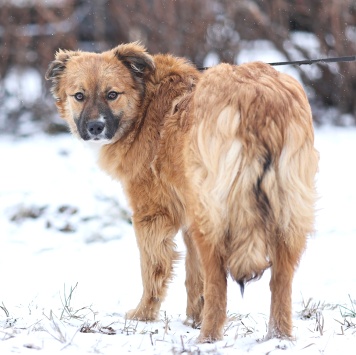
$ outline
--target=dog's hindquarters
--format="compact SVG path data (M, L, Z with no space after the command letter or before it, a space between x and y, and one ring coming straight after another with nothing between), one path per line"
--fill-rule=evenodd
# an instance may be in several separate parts
M314 179L318 157L313 147L313 130L309 104L301 87L295 80L261 63L254 63L238 67L221 65L208 71L199 83L194 96L194 122L187 151L187 176L192 185L190 205L194 220L192 230L202 261L203 270L206 276L205 283L213 283L220 288L225 285L217 279L224 276L224 271L216 272L222 265L214 265L213 260L219 261L235 280L243 286L249 280L260 277L265 269L272 264L271 290L272 294L271 316L269 336L291 336L291 314L290 305L291 283L295 268L305 247L306 235L312 231L314 216ZM214 305L216 298L210 308L207 304L203 317L202 337L220 337L215 331L211 336L211 327L205 319L216 324L222 324L222 317L213 316L219 313ZM209 302L209 291L214 288L206 284L204 290L205 304ZM278 309L277 302L282 303Z

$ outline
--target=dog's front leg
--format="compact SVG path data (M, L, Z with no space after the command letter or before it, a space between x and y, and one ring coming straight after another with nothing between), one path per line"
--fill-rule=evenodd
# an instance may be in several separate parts
M142 216L137 214L133 216L133 221L138 245L140 252L141 272L143 287L143 294L140 302L136 308L127 312L127 318L147 321L151 321L157 319L161 304L166 294L168 282L170 281L172 276L173 262L178 259L179 255L175 250L176 246L173 239L178 230L168 215L162 213L151 216Z

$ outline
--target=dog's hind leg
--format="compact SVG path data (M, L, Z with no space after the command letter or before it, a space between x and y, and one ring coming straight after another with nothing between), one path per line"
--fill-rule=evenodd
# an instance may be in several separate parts
M227 292L227 271L224 250L219 244L212 242L211 235L202 232L198 229L194 229L192 234L199 253L202 267L204 283L204 303L201 330L198 340L200 342L212 342L223 339L223 327L226 320Z
M156 320L160 309L161 304L166 295L167 287L172 275L174 261L178 260L179 256L175 249L176 246L173 240L178 228L174 225L170 217L164 213L160 213L155 215L142 217L137 214L133 216L133 221L138 245L140 252L141 272L143 287L143 294L140 302L136 308L127 313L127 318L148 321Z
M291 126L290 131L278 163L278 191L280 211L278 221L278 225L273 243L269 243L270 250L269 254L272 265L270 286L272 295L269 328L267 338L277 337L290 338L292 334L291 296L292 292L292 281L295 271L306 245L307 237L313 230L315 212L314 207L316 196L314 184L314 178L317 168L319 156L313 147L313 135L312 126L304 135L299 126ZM266 191L270 191L266 184Z
M273 247L274 250L271 251L271 263L272 261L270 286L271 290L271 303L270 318L268 330L267 339L276 338L281 338L292 339L292 283L295 270L298 265L301 255L304 249L305 241L306 239L304 235L299 238L295 238L299 241L299 246L294 246L292 248L283 240L279 240Z
M187 306L186 313L187 317L186 324L192 325L193 329L199 326L201 322L203 306L204 302L203 293L203 277L201 267L201 263L199 259L198 252L191 235L190 231L183 231L184 240L187 248L185 266L186 264L186 280L185 282L187 294Z

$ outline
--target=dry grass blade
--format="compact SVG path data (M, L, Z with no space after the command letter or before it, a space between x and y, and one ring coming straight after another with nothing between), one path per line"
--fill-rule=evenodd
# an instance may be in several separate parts
M97 329L98 321L95 322L91 324L87 323L86 323L81 326L79 330L79 332L84 333L96 333L97 331Z
M10 317L10 314L3 302L2 301L2 305L0 305L0 307L4 312L6 316L6 317Z
M84 333L99 333L109 335L114 335L117 333L116 332L110 325L108 326L101 326L99 322L97 321L95 321L95 322L91 324L87 323L84 324L80 327L79 332Z
M168 333L171 329L169 324L170 324L172 316L170 319L167 315L166 311L164 311L164 317L160 320L164 323L164 327L163 342L165 338L166 333L167 335Z
M127 317L125 317L125 320L123 329L121 330L121 334L127 333L125 335L136 334L139 321L137 319L136 321L127 319Z
M13 338L16 336L8 332L1 330L0 329L0 333L4 334L3 335L3 338L0 340L7 340L11 338Z
M319 332L322 337L324 333L324 326L325 322L324 321L324 317L321 311L317 311L315 315L316 319L316 323L315 330Z
M185 352L187 350L185 348L183 336L181 334L180 338L182 347L182 352Z
M318 310L322 308L323 306L320 302L314 303L312 298L310 298L305 302L304 298L303 301L303 307L302 311L299 312L302 319L311 319L315 317Z
M341 325L341 333L337 334L340 335L345 335L345 331L352 329L356 329L356 323L354 323L351 319L344 318L343 321L340 321L336 319L334 320L337 322ZM354 330L353 335L355 332Z
M235 327L236 327L235 340L239 337L245 337L252 334L256 332L255 326L257 323L255 319L249 314L244 315L240 314L229 314L228 317L229 322L224 329L224 336Z
M70 286L70 290L68 296L66 293L66 286L64 285L63 299L61 295L60 296L60 297L62 305L62 310L61 314L59 318L60 320L64 320L77 319L81 320L87 317L89 315L87 314L92 314L95 320L95 316L96 314L91 308L91 306L88 306L82 307L76 310L75 311L71 305L71 303L73 296L74 291L77 289L78 283L79 282L77 282L74 287ZM89 312L84 312L84 311L88 311Z
M54 333L47 330L45 331L50 335L56 340L63 344L66 343L66 335L62 330L60 326L52 316L51 322L51 326Z
M72 317L72 309L70 305L71 303L73 293L77 287L78 285L78 281L75 286L74 285L73 289L71 285L70 290L68 297L66 295L66 288L64 284L64 301L60 296L63 307L62 312L60 318L61 321L62 319L63 321L64 315L66 312L71 319Z
M302 310L298 312L301 318L304 319L314 319L317 315L317 313L322 311L326 309L331 310L333 310L338 307L338 305L328 304L319 301L314 303L312 298L309 298L306 302L303 297L302 306L303 304L303 308Z
M356 312L355 305L355 301L353 300L352 299L350 295L348 295L350 302L351 307L342 306L344 305L339 305L340 311L341 314L343 318L348 317L352 318L356 318ZM342 312L341 308L342 310L343 308L344 312Z

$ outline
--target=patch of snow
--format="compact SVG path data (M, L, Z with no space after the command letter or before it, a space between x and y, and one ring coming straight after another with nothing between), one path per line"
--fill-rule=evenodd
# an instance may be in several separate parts
M287 61L287 58L277 49L273 43L267 40L257 40L253 41L244 41L241 45L241 49L236 58L236 63L239 64L255 61L261 61L267 63L271 63ZM275 69L282 72L287 73L296 79L301 82L300 76L297 70L292 66L289 65L285 66L276 66Z
M211 67L216 65L220 63L220 59L217 53L213 52L209 52L205 58L203 64L204 67Z
M33 6L37 4L37 0L0 0L0 5L3 4L10 4L14 6L21 7L26 7ZM48 6L49 7L53 6L60 7L65 6L68 2L68 0L44 0L43 3L44 6Z
M345 34L347 39L355 43L356 43L356 26L348 26L346 29L346 30Z
M125 320L125 312L136 306L142 291L138 251L132 226L129 222L129 210L120 186L96 168L95 160L79 142L68 135L53 137L38 135L20 139L1 135L0 146L2 165L0 180L0 265L1 275L0 314L0 354L18 353L26 354L33 350L48 354L84 354L91 353L114 354L133 353L160 354L164 353L275 354L352 354L356 346L356 319L355 315L356 277L354 270L354 243L356 231L356 221L354 217L356 168L352 161L356 146L356 128L316 128L316 147L320 152L320 169L317 179L319 198L315 236L311 236L294 281L293 295L294 341L290 342L274 339L266 342L260 341L266 334L270 305L269 272L265 273L260 281L247 285L243 300L237 285L228 279L228 318L224 340L215 344L195 344L199 330L184 325L186 301L184 282L184 261L180 261L175 269L176 277L172 283L158 321L150 323ZM184 255L182 238L177 236L178 250Z
M40 98L42 93L41 89L42 87L42 81L40 75L38 71L30 67L26 68L16 67L12 67L7 73L3 80L4 84L4 89L10 97L15 97L22 102L23 105L31 104Z

